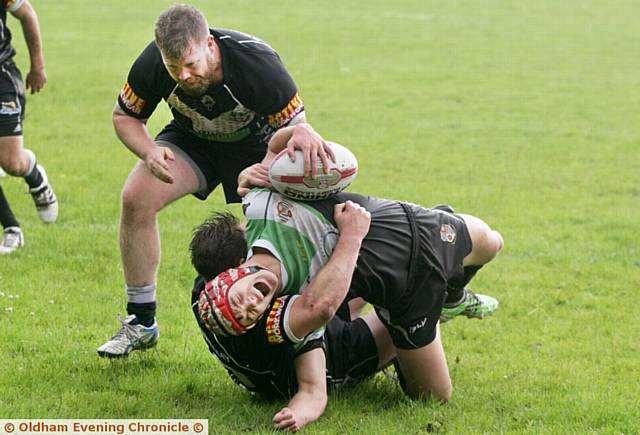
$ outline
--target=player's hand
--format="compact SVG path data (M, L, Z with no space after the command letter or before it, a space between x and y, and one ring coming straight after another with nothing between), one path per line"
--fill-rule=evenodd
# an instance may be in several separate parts
M35 69L30 70L26 77L26 86L28 90L29 88L32 94L39 92L43 87L47 81L47 77L46 72L44 68L40 69Z
M334 208L334 217L340 233L340 237L352 237L360 241L365 237L369 230L371 219L371 215L368 211L358 204L351 201L346 201L345 203L337 204Z
M261 163L257 163L242 170L238 177L238 185L237 192L239 196L243 197L250 191L252 187L271 187L271 183L269 179L269 166Z
M295 159L295 150L298 149L303 152L305 177L311 175L314 179L317 174L317 161L319 156L322 163L326 174L329 170L329 158L335 162L335 155L329 144L307 123L301 123L294 126L292 135L287 144L287 153L293 162Z
M291 409L286 407L279 412L275 415L272 421L275 428L282 430L287 430L291 432L295 432L299 431L302 426L300 423L298 423Z
M154 176L164 182L170 184L174 183L174 178L170 172L169 169L168 161L175 161L175 156L170 148L159 146L155 146L145 155L144 160L145 165Z

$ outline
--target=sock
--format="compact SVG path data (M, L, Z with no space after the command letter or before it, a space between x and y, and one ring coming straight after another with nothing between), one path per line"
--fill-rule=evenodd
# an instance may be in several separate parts
M467 266L463 268L463 275L455 277L448 282L447 294L444 305L449 307L457 305L465 299L465 288L466 286L483 266L477 266Z
M29 166L27 174L24 178L28 185L30 189L34 189L40 187L44 181L42 176L36 165L36 157L34 153L29 149L25 149L25 151L28 155L30 160Z
M128 298L127 310L128 314L132 314L136 315L138 323L147 326L151 326L154 322L155 319L157 306L156 301L156 283L143 287L126 287L126 291Z
M154 322L156 314L157 304L156 302L144 303L133 303L129 302L127 305L127 310L128 314L133 314L137 317L131 324L141 324L147 327L152 326Z
M0 185L0 223L3 228L14 227L19 227L19 224L14 215L7 200L3 190Z

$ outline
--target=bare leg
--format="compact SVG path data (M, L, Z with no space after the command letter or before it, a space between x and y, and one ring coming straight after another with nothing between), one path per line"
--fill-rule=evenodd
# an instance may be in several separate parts
M378 367L379 369L387 366L396 355L396 350L393 344L387 328L382 323L374 310L372 310L362 317L369 328L374 338L378 352L379 360Z
M348 302L351 318L351 320L355 320L356 318L361 317L362 312L367 303L364 299L359 297L352 299Z
M25 177L29 168L30 159L23 146L23 136L5 136L0 138L0 166L10 175L18 177Z
M424 398L433 397L443 401L447 401L451 398L452 392L452 386L445 355L440 336L440 329L438 324L436 331L436 336L433 342L427 345L417 349L397 349L398 358L407 386L406 393L413 398Z
M122 194L122 208L120 224L120 246L126 285L130 287L143 287L155 283L160 260L160 239L157 218L157 212L170 203L186 195L197 191L199 187L198 179L193 169L179 153L175 153L175 160L167 162L175 180L173 184L164 183L155 177L140 160L133 169L124 187Z
M464 266L469 266L473 265L480 266L489 262L495 258L504 245L504 241L500 233L491 229L485 222L478 218L470 215L463 214L459 214L464 220L471 236L473 247L472 252L465 257L463 262Z

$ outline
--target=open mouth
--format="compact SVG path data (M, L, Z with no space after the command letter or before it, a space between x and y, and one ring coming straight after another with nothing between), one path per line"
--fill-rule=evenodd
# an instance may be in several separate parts
M264 282L258 282L254 284L254 287L263 295L261 296L265 296L268 294L270 289L269 289L268 285Z

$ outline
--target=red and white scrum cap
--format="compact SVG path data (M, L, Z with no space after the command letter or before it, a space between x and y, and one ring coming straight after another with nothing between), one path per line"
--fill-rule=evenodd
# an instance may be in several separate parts
M260 270L258 267L243 267L241 268L231 268L215 277L213 280L206 282L205 289L200 294L198 301L198 312L206 327L214 334L220 336L236 336L244 334L248 328L240 324L235 317L230 307L228 299L229 289L240 280Z

